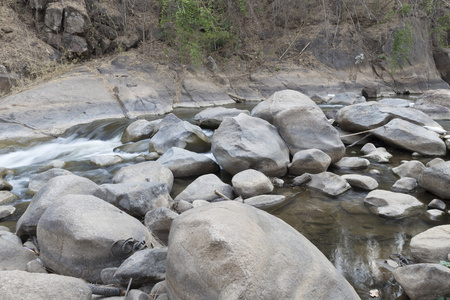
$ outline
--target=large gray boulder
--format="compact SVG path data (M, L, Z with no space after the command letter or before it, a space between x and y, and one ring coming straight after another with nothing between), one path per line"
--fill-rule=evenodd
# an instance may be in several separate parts
M254 169L262 172L268 176L284 176L287 172L287 165L289 162L289 151L285 143L278 133L276 128L267 122L259 118L251 117L245 114L241 114L233 118L228 118L224 120L214 134L212 142L212 152L219 164L229 173L233 175L241 171L248 169Z
M221 123L225 118L230 117L235 117L242 113L249 115L251 113L247 110L242 110L234 108L216 107L212 107L206 109L199 113L194 116L194 122L198 125L202 127L211 128L218 128Z
M423 127L401 119L394 119L385 125L373 131L374 135L387 143L412 152L417 152L423 155L438 156L442 156L446 155L446 146L444 142L437 133L426 129Z
M37 258L35 253L25 248L20 244L6 239L0 236L0 271L11 270L20 270L24 271L27 270L27 263Z
M133 241L146 242L147 246L152 244L152 239L148 230L139 221L110 204L94 196L78 195L68 195L53 205L49 206L42 216L37 227L37 236L40 247L40 258L45 266L60 274L81 278L91 282L101 282L100 273L104 268L117 267L131 254L125 252L121 249L124 242L129 239Z
M439 264L427 264L422 263L418 264L407 265L399 268L397 268L393 271L394 278L401 286L411 300L435 300L441 297L450 295L450 268L444 266Z
M330 196L337 196L345 192L351 188L350 184L346 180L340 176L329 172L323 172L318 174L314 174L304 173L311 176L311 180L306 183L307 187L318 190Z
M450 177L450 162L444 162L424 169L419 178L418 182L421 187L438 196L443 199L448 200L450 199L450 191L449 187Z
M167 168L163 166L158 162L152 161L144 162L124 167L123 167L116 172L113 178L113 183L119 183L142 182L156 182L165 183L170 191L171 191L173 184L174 177L171 171Z
M0 294L2 299L40 300L57 299L65 299L90 300L92 296L91 290L87 284L81 279L54 274L31 273L22 271L0 271Z
M426 167L424 166L422 162L415 160L411 161L408 161L404 162L400 165L398 167L392 168L392 171L401 178L408 177L418 180L418 179L420 175Z
M362 188L360 189L369 190L373 190L377 188L378 188L378 182L373 178L368 176L356 174L346 174L341 176L344 179L353 187Z
M379 215L388 218L397 219L411 216L416 215L420 213L425 211L425 205L416 198L410 195L399 193L392 192L384 190L374 190L369 193L365 198L364 202L369 205L370 210L377 215Z
M101 185L99 190L94 195L118 207L126 210L131 213L142 217L148 212L158 207L170 207L172 200L169 194L169 191L165 183L151 182L129 182L131 183L107 184Z
M261 172L257 171L258 170L248 169L240 172L233 176L232 181L233 189L236 194L244 198L248 198L259 195L271 193L273 191L274 187L269 178Z
M169 299L344 299L360 299L355 291L318 249L297 231L279 219L261 210L233 201L225 201L201 207L185 212L173 222L169 240L166 280Z
M450 225L441 225L429 229L415 236L411 240L410 247L413 258L415 262L426 263L438 263L442 260L447 261L448 259L448 255L450 252Z
M273 124L273 119L278 113L298 107L316 107L315 102L305 95L297 91L291 90L283 90L276 92L272 95L266 100L262 102L255 106L251 112L251 116L261 118Z
M179 147L190 151L202 153L210 151L211 141L201 129L201 128L186 121L183 121L161 127L150 140L150 149L155 151L161 154L173 147Z
M171 210L167 208L163 207L159 207L152 210L148 212L145 216L144 223L148 230L164 244L167 245L171 225L174 219L178 217L178 214Z
M293 156L292 161L288 166L290 174L297 175L301 175L305 173L310 173L315 174L323 172L327 170L331 163L331 159L329 155L318 149L308 149L299 151Z
M218 172L220 169L216 162L208 156L183 149L177 147L173 147L164 153L157 161L172 171L174 177L179 177L196 176L205 174Z
M186 187L174 200L176 201L183 200L187 201L191 203L195 200L202 200L211 201L222 198L218 195L214 192L217 191L223 194L227 197L231 199L233 198L233 194L232 187L228 184L221 181L220 178L213 174L208 174L199 177Z
M62 176L58 176L51 179L46 183L44 187L39 190L32 199L24 214L19 219L16 226L16 234L20 236L26 233L32 235L36 235L36 227L42 214L46 211L47 207L52 204L60 201L62 197L69 194L92 195L99 190L99 186L90 180L86 178L74 175L64 175Z
M140 119L133 122L126 127L122 135L121 140L122 143L135 142L145 139L150 138L154 131L155 125L159 123L160 120L148 121L144 119Z
M414 107L419 110L429 115L434 119L450 119L450 94L449 90L442 89L433 90L425 91L417 100Z
M288 146L290 151L291 155L295 155L298 151L310 149L318 149L330 156L332 163L336 162L344 156L345 152L345 147L340 138L338 131L329 123L321 109L316 106L294 108L278 113L274 118L274 124L281 136Z

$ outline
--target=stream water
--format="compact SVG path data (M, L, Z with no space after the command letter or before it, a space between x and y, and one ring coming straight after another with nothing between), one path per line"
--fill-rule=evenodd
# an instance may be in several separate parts
M269 212L285 221L304 235L322 251L355 288L362 299L370 299L369 290L377 288L380 292L380 299L403 299L402 290L382 263L391 254L398 252L410 258L409 245L411 237L433 226L439 225L420 216L395 220L384 219L369 212L363 201L368 191L353 189L337 197L329 197L320 192L300 187L290 187L293 177L286 176L284 187L275 189L274 194L284 194L288 200L278 207L270 209ZM121 144L120 137L123 130L132 121L124 119L119 120L107 120L77 127L66 133L63 137L27 148L16 149L9 153L0 152L0 166L12 169L16 172L6 177L7 181L13 185L13 193L21 198L15 202L16 212L11 217L0 221L0 225L7 226L14 232L16 221L24 211L31 199L25 194L29 179L38 172L40 167L56 159L65 161L67 170L90 179L99 184L110 182L115 171L125 165L133 163L134 159L138 154L120 153L125 163L105 168L96 166L90 163L90 159L96 156L114 153L113 149ZM329 169L337 174L354 173L370 176L379 182L379 188L388 190L398 178L390 169L397 166L403 161L415 159L409 153L387 147L394 156L389 164L372 163L366 170ZM183 119L190 121L199 110L195 109L178 109L174 113ZM195 178L175 179L173 197ZM436 197L420 189L412 194L426 204ZM361 145L347 149L347 156L358 156ZM239 109L250 109L257 103L236 105ZM231 177L224 173L220 173L222 180L230 183ZM432 158L422 158L417 159L425 163ZM446 129L450 129L450 124L443 124ZM374 174L373 169L379 172Z

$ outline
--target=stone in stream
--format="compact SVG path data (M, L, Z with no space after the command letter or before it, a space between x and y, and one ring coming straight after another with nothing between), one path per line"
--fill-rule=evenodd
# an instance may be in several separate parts
M300 186L310 181L311 181L312 177L311 174L307 173L305 173L301 175L294 178L292 183L291 186Z
M4 299L67 299L88 300L92 299L91 289L82 279L54 274L31 273L23 271L0 271L0 294L3 300Z
M13 233L9 231L0 230L0 238L13 243L17 244L17 245L22 247L22 241L18 236ZM23 246L30 248L31 248L24 244ZM6 226L5 228L7 228Z
M399 98L385 98L378 101L377 102L387 106L396 107L412 107L414 103L408 100Z
M179 147L191 151L201 153L210 151L211 145L211 141L201 129L201 128L186 121L178 122L164 126L161 125L165 123L163 119L157 126L163 126L156 132L150 140L150 149L162 154L173 147Z
M429 263L419 263L396 268L393 272L394 278L401 286L411 300L433 300L442 298L442 299L450 294L450 268L444 266L439 264Z
M426 167L431 167L438 164L443 163L446 161L444 160L443 159L438 157L439 158L434 158L430 161L427 164L426 162Z
M417 188L418 184L417 180L415 178L409 177L403 177L395 182L391 189L394 192L404 193L408 193L412 192Z
M121 163L124 161L123 158L118 155L102 155L100 156L96 156L92 158L91 158L90 162L100 167L106 167L111 166L116 164Z
M212 152L218 163L225 170L232 175L247 169L254 169L260 171L268 176L284 176L287 172L287 165L289 162L289 151L286 144L278 133L277 129L266 121L259 118L251 117L245 114L241 114L236 117L230 118L226 118L215 132L212 141Z
M424 217L430 220L430 221L437 222L447 223L448 219L448 217L447 213L441 210L435 209L429 209L424 213Z
M25 271L27 268L27 263L37 258L35 253L23 247L21 243L14 242L0 237L0 270L4 271L7 270L20 270ZM0 284L0 290L2 285Z
M149 152L149 139L145 139L147 140L141 140L137 142L125 144L114 148L114 152L118 152L133 153Z
M417 181L420 175L426 167L420 161L414 160L412 161L408 161L404 162L400 165L398 167L392 168L392 171L401 178L406 177L410 177L416 179Z
M6 179L0 178L0 190L12 191L11 190L13 189L12 185L5 180Z
M32 176L29 182L26 194L32 196L34 195L52 178L59 176L66 175L75 175L71 172L60 168L52 168L48 170L41 173L35 174L37 175Z
M175 201L173 205L173 209L180 214L188 210L193 208L192 202L191 204L190 202L183 200L178 200L180 201Z
M426 91L416 100L415 107L416 109L420 110L430 116L434 119L450 119L450 107L449 103L450 99L450 94L448 90L444 89L437 89L433 90Z
M249 198L245 199L245 204L261 209L265 209L270 208L284 202L287 198L283 195L259 195Z
M170 235L166 277L167 291L169 299L323 299L360 299L353 288L318 249L297 231L279 219L261 210L233 201L224 201L187 211L181 215L173 222Z
M136 242L144 242L148 245L152 244L153 240L148 230L139 221L110 204L96 197L87 195L67 195L48 207L42 216L37 227L37 237L40 247L40 257L45 267L49 268L59 274L81 278L93 283L101 282L100 274L104 268L117 267L131 254L131 246ZM127 240L129 244L124 244Z
M288 166L290 174L297 175L301 175L305 173L317 174L326 171L331 163L331 159L329 155L318 149L308 149L299 151L293 156L292 161Z
M16 208L14 206L8 205L1 205L0 208L0 220L10 216L15 212Z
M361 152L365 153L364 157L379 163L388 163L390 159L391 157L392 159L392 154L388 153L384 147L376 147L371 143L367 143L361 148Z
M218 128L221 123L225 118L230 117L235 117L242 113L249 115L251 113L247 110L242 110L234 108L216 107L212 107L204 110L194 116L194 122L199 126L209 128Z
M425 169L424 170L419 177L419 186L436 195L445 200L450 200L450 191L449 187L450 177L450 162L444 162Z
M218 172L220 169L216 162L212 159L205 155L197 153L180 148L176 147L172 147L161 156L157 161L172 171L174 177L179 177L196 176L205 174Z
M16 229L16 233L19 237L24 234L36 235L36 227L42 214L46 211L47 207L52 204L60 201L62 197L69 194L92 195L99 190L99 186L90 180L86 178L75 175L64 175L62 176L58 176L51 179L35 194L26 210L17 222Z
M364 202L369 205L370 210L377 215L389 218L396 219L417 215L425 210L425 205L414 197L413 196L401 193L397 193L384 190L374 190L369 193L365 198Z
M378 188L378 182L374 179L372 177L356 174L347 174L340 176L344 179L353 187L357 187L366 190L373 190L377 188Z
M343 92L345 93L340 93L335 95L332 99L327 102L327 104L334 105L351 105L359 103L363 103L367 101L366 100L365 97L360 94L358 94L354 92Z
M235 193L243 198L248 198L259 195L271 193L273 191L274 187L269 178L261 172L252 169L248 169L240 172L234 175L231 182L232 182L233 190Z
M113 178L113 183L119 183L142 182L159 182L164 183L167 185L169 192L171 191L173 184L174 177L171 171L167 168L163 166L158 162L152 161L144 162L124 167L123 167L116 172Z
M39 168L39 172L44 172L54 168L62 169L66 166L66 162L65 162L61 160L54 160L50 162Z
M158 207L148 212L145 216L144 223L148 230L165 245L167 245L171 225L173 221L179 215L171 210L167 208L163 207Z
M272 123L275 117L278 113L298 107L316 107L316 103L306 95L294 90L284 90L276 92L272 95L266 100L262 102L255 106L251 112L251 116L260 118Z
M344 157L338 161L334 164L334 166L339 168L358 169L362 169L366 168L370 165L370 161L366 159L358 157Z
M450 252L450 225L442 225L440 226L433 227L423 232L416 235L411 239L410 246L411 251L414 261L418 263L438 263L442 260L446 261Z
M339 132L329 123L321 109L317 106L309 106L307 107L300 107L289 109L277 114L274 118L274 125L278 130L281 136L288 146L290 151L291 155L295 155L298 151L310 149L318 149L330 156L332 164L338 161L345 155L345 147L340 138Z
M438 209L444 211L446 210L446 203L439 199L433 199L427 206L427 208L432 209Z
M227 197L231 199L233 198L233 194L232 187L228 184L221 181L220 178L213 174L209 174L200 176L196 179L183 190L174 200L176 201L183 200L187 201L191 203L195 200L202 200L211 201L215 200L223 198L214 192L217 191L223 194Z
M306 187L318 190L330 196L337 196L345 192L351 188L350 184L344 179L340 176L329 172L323 172L318 174L308 174L311 176L311 180L306 183Z
M105 184L101 185L99 190L94 195L99 198L104 200L135 215L143 217L148 212L159 207L170 207L172 202L166 183L152 182L129 182L131 183Z
M166 248L159 249L144 249L136 252L125 260L118 268L113 276L120 281L122 286L127 286L132 277L132 286L138 287L145 284L160 281L165 279L166 267L166 261L168 249Z
M434 156L445 156L447 150L444 141L440 139L439 134L407 121L399 119L394 119L385 125L380 127L373 131L373 134L378 138L391 145L413 152L417 152L423 155Z
M122 135L121 140L123 144L131 142L136 142L140 140L146 139L151 137L155 129L156 124L160 123L160 120L149 121L142 119L133 122L126 127Z

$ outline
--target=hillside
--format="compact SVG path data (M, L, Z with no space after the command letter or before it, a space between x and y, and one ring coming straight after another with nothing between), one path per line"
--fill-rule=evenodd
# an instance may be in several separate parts
M450 27L449 2L432 0L414 1L337 0L309 1L280 0L200 1L189 0L177 1L153 1L137 0L125 1L67 0L55 2L43 0L30 0L26 2L11 0L2 0L0 4L0 64L4 66L0 71L0 94L19 90L31 84L47 80L81 65L96 65L119 54L131 53L148 62L167 66L176 70L206 67L231 81L241 82L241 77L250 82L256 71L277 74L281 71L304 74L315 73L306 83L331 79L342 82L340 89L363 86L375 82L387 91L399 93L412 93L434 88L449 88L440 78L447 79L447 59L448 31Z

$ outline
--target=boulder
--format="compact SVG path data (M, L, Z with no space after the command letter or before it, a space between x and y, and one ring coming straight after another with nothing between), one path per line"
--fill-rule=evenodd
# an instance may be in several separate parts
M305 95L297 91L291 90L283 90L276 92L272 95L266 100L262 102L255 106L251 112L251 116L261 118L273 124L273 119L278 113L298 107L316 107L315 102Z
M312 177L311 174L307 173L305 173L301 175L294 178L292 183L291 186L300 186L310 181L311 181Z
M138 289L133 289L129 290L125 298L122 299L127 300L151 300L154 298L150 298L150 297L147 293L142 291Z
M366 98L376 98L380 96L380 89L379 85L371 84L369 84L362 89L362 95Z
M8 205L1 205L0 208L0 220L10 216L15 212L16 208L14 206Z
M114 152L118 152L133 153L149 152L149 139L144 139L146 140L141 140L137 142L125 144L114 148Z
M434 158L431 160L427 163L426 162L426 167L430 167L438 164L443 163L446 161L441 158Z
M62 169L66 166L66 162L61 160L52 160L52 161L39 168L38 172L44 172L54 168Z
M251 113L247 110L242 110L234 108L216 107L212 107L206 109L199 113L194 116L194 122L199 126L209 128L214 128L212 129L218 128L221 123L225 118L230 117L235 117L242 113L249 115Z
M191 204L190 202L183 200L178 200L180 201L175 201L173 205L173 209L180 214L188 210L193 208L192 202Z
M444 156L446 153L446 146L444 142L437 133L426 129L421 126L413 124L413 123L399 119L394 119L385 125L373 131L374 135L384 141L397 147L413 152L417 152L423 155L438 156Z
M413 196L401 193L397 193L384 190L374 190L369 193L365 198L364 202L369 205L370 210L377 215L379 215L387 218L396 219L403 218L415 215L425 211L425 205Z
M317 174L326 171L331 163L331 159L329 155L318 149L308 149L299 151L293 156L292 161L288 166L290 174L297 175L301 175L305 173Z
M311 176L311 180L306 183L306 187L318 190L330 196L337 196L345 192L351 188L350 184L344 179L340 176L329 172L324 172L317 174L308 174Z
M216 200L222 198L214 192L217 191L223 194L227 197L231 199L233 198L233 192L231 186L221 181L220 178L213 174L209 174L200 176L196 179L183 190L174 200L177 201L182 200L187 201L191 203L195 200L202 200L211 201Z
M395 182L393 186L391 187L391 191L395 192L404 193L408 193L412 192L417 188L418 184L417 180L415 178L409 177L403 177Z
M401 286L411 300L431 300L440 299L441 297L450 295L450 272L450 268L448 268L439 264L429 264L422 263L418 264L407 265L399 268L397 268L393 271L394 278Z
M64 7L63 7L62 3L56 2L58 3L48 3L45 10L44 23L46 27L50 29L54 32L56 33L60 33L62 28L63 14Z
M97 166L102 167L106 167L121 163L124 161L119 155L102 155L100 156L95 156L92 158L91 158L90 162Z
M6 190L7 191L11 191L13 189L12 185L5 180L6 179L0 178L0 191Z
M0 191L0 205L10 204L14 202L16 200L20 198L16 195L15 195L9 191Z
M21 271L0 271L0 293L3 299L32 299L36 300L57 299L67 299L90 300L92 296L91 290L87 284L81 279L53 274L32 273Z
M113 178L113 183L119 183L142 182L156 182L165 183L167 186L170 193L173 185L173 180L174 180L172 172L167 168L163 166L158 162L152 161L144 162L124 167L123 167L116 172Z
M284 176L287 172L287 165L289 162L289 151L285 143L280 136L276 128L267 122L259 118L251 117L245 114L241 114L236 117L225 119L221 124L214 134L212 142L212 152L220 166L232 175L247 169L254 169L260 171L268 176Z
M450 200L450 190L448 187L450 180L450 162L446 162L444 163L438 164L431 167L425 169L419 177L418 181L420 186L425 189L434 194L445 200Z
M414 160L413 161L409 161L403 162L400 166L393 168L392 169L393 172L401 178L406 177L415 178L417 181L420 175L426 167L420 161Z
M428 209L438 209L442 211L445 211L447 206L446 205L442 200L438 199L433 199L427 206Z
M166 184L157 182L129 182L131 183L105 184L101 185L99 190L93 195L104 200L135 215L143 217L148 212L159 207L170 207L172 201Z
M45 267L49 268L59 274L81 278L94 283L101 282L100 274L104 268L117 267L131 254L132 250L127 248L125 242L144 242L150 246L152 242L152 238L146 227L134 218L108 203L94 196L80 195L67 195L54 204L49 206L42 216L37 227L37 236L40 246L40 257Z
M411 251L414 261L418 263L438 263L442 260L446 261L448 257L450 246L450 225L441 225L429 229L415 236L411 239L410 246Z
M66 175L74 175L71 172L60 168L52 168L48 170L41 173L35 174L37 175L32 176L29 182L26 194L32 196L34 195L52 178L59 176Z
M361 153L362 151L365 155L363 157L376 162L381 163L388 163L391 157L393 156L383 147L376 147L371 143L366 143L361 149Z
M265 209L270 208L279 204L285 201L286 197L283 195L259 195L257 196L252 197L245 199L244 203L260 209Z
M158 207L148 212L145 216L144 223L148 230L160 241L165 245L167 245L171 225L173 221L179 215L168 208L162 207Z
M156 160L160 163L165 167L171 170L175 178L176 177L181 177L196 176L205 174L218 172L220 169L216 162L212 159L204 154L200 154L180 148L176 147L172 147Z
M194 209L184 213L173 222L169 240L169 251L167 257L166 283L169 299L344 299L360 299L355 291L318 249L297 231L279 219L261 210L233 201L225 201Z
M258 170L248 169L240 172L233 176L232 181L233 189L235 193L243 198L248 198L259 195L271 193L273 191L274 187L269 178L261 172L257 171Z
M121 139L121 143L136 142L140 140L146 139L151 137L154 131L155 127L161 120L149 121L144 119L140 119L133 122L126 127L122 135Z
M35 236L36 234L36 227L42 215L46 210L48 206L56 202L59 202L63 196L70 194L92 195L99 190L99 186L90 180L89 179L74 175L66 175L62 176L58 176L51 179L35 194L26 210L17 222L16 229L16 234L20 236L26 233Z
M385 112L381 112L378 107L380 106L374 103L376 102L368 102L366 103L356 104L344 107L339 110L336 116L336 121L344 131L345 130L352 132L358 132L373 129L388 123L391 118L389 114Z
M372 177L356 174L347 174L340 176L344 179L353 187L362 188L360 189L369 190L373 190L378 188L378 182L374 179Z
M26 271L28 262L36 259L37 257L35 253L25 248L19 243L11 241L6 239L2 236L0 239L0 271L11 270L19 270ZM1 283L0 288L1 290Z
M366 168L370 165L370 161L364 158L356 157L344 157L338 161L334 164L334 166L339 168L358 169L362 169Z
M5 230L9 230L8 226L7 228L6 226L4 230L0 230L0 238L7 241L17 244L17 245L23 247L21 246L27 247L31 249L32 247L27 246L29 245L22 244L22 241L18 236L11 232Z
M329 123L321 109L316 106L311 106L307 107L301 107L283 111L275 116L274 120L274 124L281 136L288 146L292 156L299 151L309 149L318 149L330 156L332 163L336 162L344 156L345 152L345 147L340 138L338 131Z
M167 293L166 280L158 282L158 283L154 286L149 294L150 297L152 297L152 299L156 299L159 295Z
M115 272L114 276L123 286L127 286L132 278L132 286L136 286L139 287L145 284L160 281L165 279L166 268L167 248L162 248L160 249L144 249L136 252L124 261Z
M82 34L87 30L90 25L90 19L86 9L85 5L81 5L75 1L69 1L63 5L65 5L64 9L64 17L63 19L64 23L63 27L65 32L71 34Z
M336 105L350 105L358 103L362 103L366 102L366 98L360 94L359 94L352 92L343 92L345 93L340 93L335 95L331 100L327 102L327 104Z
M179 147L190 151L202 153L210 151L211 145L211 141L201 129L201 128L186 121L182 121L174 124L161 127L153 136L150 140L150 148L161 154L173 147Z
M450 107L449 103L450 99L450 91L443 89L433 90L426 91L416 100L414 108L420 110L430 116L434 119L450 119Z
M396 107L412 107L414 103L408 100L399 98L384 98L380 100L377 102L387 106Z

